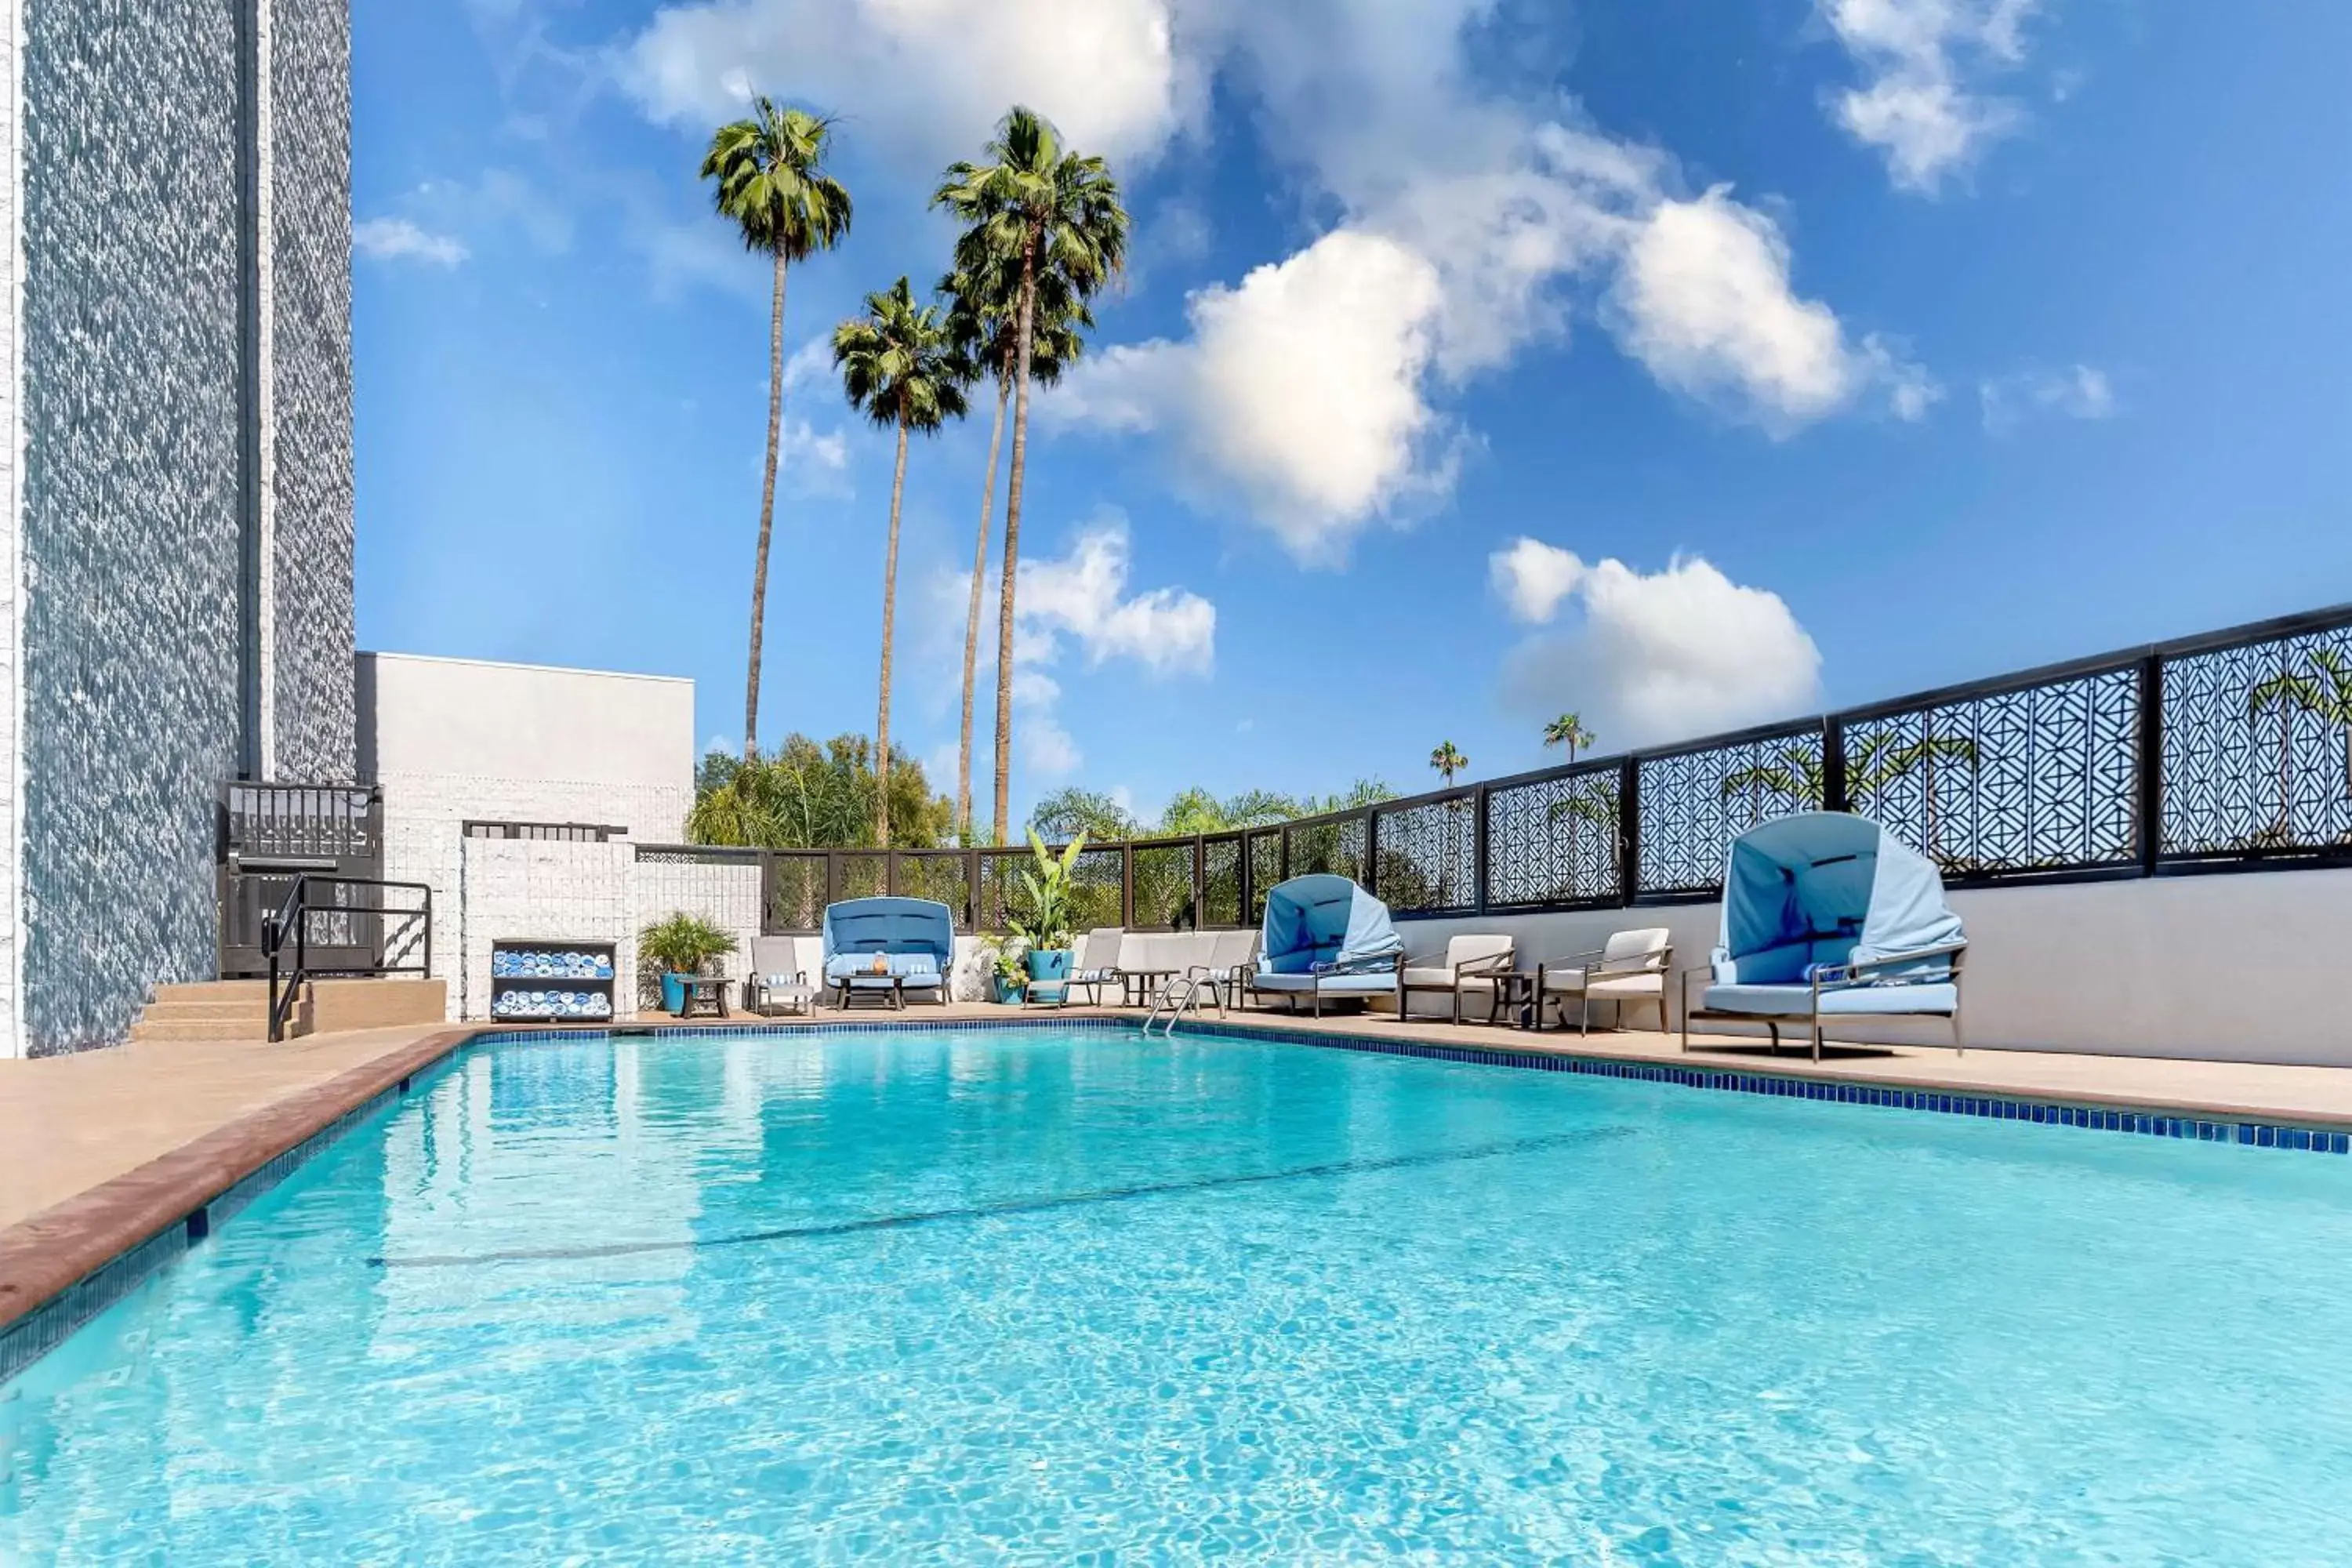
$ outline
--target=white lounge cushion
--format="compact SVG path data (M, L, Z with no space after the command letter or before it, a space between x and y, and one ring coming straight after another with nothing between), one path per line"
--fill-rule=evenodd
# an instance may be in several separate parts
M1948 1016L1958 1007L1958 988L1949 983L1853 987L1822 992L1820 1009L1823 1016L1933 1015ZM1811 987L1799 984L1736 984L1709 985L1704 992L1701 1005L1706 1011L1805 1017L1811 1014Z
M1448 939L1444 965L1450 970L1457 970L1465 963L1487 964L1494 960L1508 960L1517 951L1511 936L1500 934L1462 933Z
M1670 931L1665 928L1640 928L1613 933L1603 946L1603 968L1629 967L1629 960L1648 959L1655 963L1670 947Z
M1588 982L1587 972L1580 967L1546 967L1542 973L1542 988L1547 992L1583 993L1586 989Z
M1593 975L1585 993L1595 999L1654 999L1664 994L1664 975L1660 972L1612 976L1605 974Z
M1394 990L1393 973L1382 972L1369 974L1358 973L1317 975L1299 973L1259 973L1252 982L1253 989L1306 994L1319 990L1327 994L1357 994L1389 993Z

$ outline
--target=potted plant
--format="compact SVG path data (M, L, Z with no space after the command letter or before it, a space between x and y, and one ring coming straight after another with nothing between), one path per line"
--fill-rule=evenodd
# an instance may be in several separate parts
M640 963L659 972L663 1009L675 1015L682 1011L685 1000L684 982L698 976L711 960L737 951L737 942L731 934L704 918L677 910L662 921L646 928L639 935Z
M1027 976L1025 943L1019 937L1009 934L982 937L981 943L990 979L990 999L1000 1005L1017 1004L1022 1000Z
M1021 873L1021 905L1007 921L1013 935L1026 945L1025 970L1031 982L1066 983L1070 973L1075 864L1087 841L1084 832L1077 834L1059 857L1053 854L1032 827L1028 834L1034 867Z

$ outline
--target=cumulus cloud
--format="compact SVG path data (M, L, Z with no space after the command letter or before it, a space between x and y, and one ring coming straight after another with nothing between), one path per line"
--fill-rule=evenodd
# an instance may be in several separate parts
M1535 626L1550 622L1560 605L1585 576L1585 563L1574 552L1524 535L1489 558L1490 581L1516 620Z
M1155 678L1208 675L1213 668L1216 611L1210 600L1172 585L1131 592L1132 552L1129 526L1116 511L1102 512L1079 528L1063 554L1028 554L1021 563L1013 653L1015 741L1024 768L1050 778L1066 777L1080 766L1084 753L1061 717L1063 689L1058 673L1074 654L1090 669L1117 660L1133 663ZM933 634L927 651L959 683L971 581L969 573L940 573L928 588ZM993 583L982 630L979 686L984 690L993 683Z
M1188 454L1234 488L1279 541L1304 561L1328 557L1365 521L1412 495L1443 488L1450 480L1440 421L1421 393L1442 300L1436 271L1424 258L1391 239L1340 228L1288 259L1250 272L1237 287L1204 289L1189 300L1190 337L1118 347L1082 362L1051 401L1049 417L1122 430L1165 428Z
M1106 516L1083 528L1066 556L1022 561L1016 606L1017 636L1037 639L1016 644L1016 656L1044 663L1055 657L1063 636L1075 640L1093 667L1113 658L1131 659L1155 674L1207 674L1213 666L1216 612L1211 602L1187 590L1164 586L1131 595L1127 593L1131 560L1130 533L1123 519Z
M362 221L352 226L353 247L362 254L383 261L410 260L452 268L467 259L469 253L466 246L455 237L429 232L407 218L382 217Z
M806 419L787 416L781 427L778 462L779 477L790 491L803 496L847 499L854 494L848 473L848 446L845 431L838 426L820 433Z
M1982 92L1974 85L1979 79L2023 60L2021 27L2035 0L1818 0L1820 12L1861 73L1862 83L1833 97L1832 110L1847 133L1881 153L1897 187L1934 195L1947 176L1969 167L1987 142L2015 129L2021 116L2015 103Z
M700 126L736 112L754 88L837 112L925 170L975 151L1009 103L1027 103L1051 117L1075 145L1131 163L1153 156L1197 111L1199 78L1177 47L1167 0L693 0L663 7L625 49L619 67L624 81L646 112L656 120Z
M1817 647L1781 598L1767 590L1736 584L1703 558L1676 555L1663 571L1646 574L1612 558L1588 565L1569 551L1524 538L1489 558L1495 587L1519 619L1552 627L1522 642L1506 659L1503 691L1509 706L1532 714L1550 714L1567 706L1584 713L1612 747L1658 743L1799 713L1816 700L1821 660Z
M1790 247L1770 217L1731 200L1720 185L1692 201L1663 201L1649 216L1629 247L1613 296L1622 340L1662 383L1703 400L1730 395L1766 425L1785 429L1822 416L1853 402L1864 386L1885 384L1890 405L1906 418L1922 416L1934 398L1922 373L1902 363L1881 340L1853 343L1829 306L1796 296L1790 279Z
M2108 375L2099 369L2079 363L2061 370L2036 368L1981 381L1979 387L1980 408L1986 430L2003 435L2031 417L2050 417L2094 420L2110 418L2116 411L2116 402Z

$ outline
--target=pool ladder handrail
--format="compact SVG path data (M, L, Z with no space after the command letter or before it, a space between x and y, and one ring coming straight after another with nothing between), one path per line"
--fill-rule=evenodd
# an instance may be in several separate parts
M1169 978L1155 998L1150 1011L1142 1027L1142 1034L1148 1037L1154 1025L1165 1019L1164 1036L1171 1038L1177 1023L1188 1008L1199 1017L1199 989L1206 982L1200 974Z

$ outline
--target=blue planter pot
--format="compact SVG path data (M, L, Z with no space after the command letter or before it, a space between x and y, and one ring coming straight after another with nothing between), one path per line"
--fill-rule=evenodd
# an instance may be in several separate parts
M674 973L666 973L661 975L661 996L664 1010L673 1015L681 1013L685 1004L685 982L689 976Z
M1070 972L1072 956L1071 950L1033 950L1026 954L1028 972L1032 981L1055 982L1066 981Z
M1000 1005L1015 1005L1022 1000L1024 990L1022 982L1016 978L1009 977L1000 972L992 972L992 1000Z

